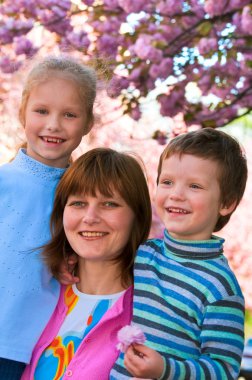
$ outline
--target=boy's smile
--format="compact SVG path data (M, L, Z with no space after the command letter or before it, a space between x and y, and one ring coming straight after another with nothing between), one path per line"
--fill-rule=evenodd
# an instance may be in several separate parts
M229 211L221 206L220 197L220 188L218 180L218 164L214 161L187 154L183 154L181 157L176 153L163 161L162 168L157 189L156 198L156 206L157 212L171 236L177 239L184 240L207 240L211 237L219 215L226 215Z

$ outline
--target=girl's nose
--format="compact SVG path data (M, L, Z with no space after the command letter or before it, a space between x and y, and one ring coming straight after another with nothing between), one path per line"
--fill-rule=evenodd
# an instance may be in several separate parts
M53 131L54 132L60 130L60 122L58 117L56 116L58 115L50 115L50 117L49 117L46 125L46 129L49 131Z

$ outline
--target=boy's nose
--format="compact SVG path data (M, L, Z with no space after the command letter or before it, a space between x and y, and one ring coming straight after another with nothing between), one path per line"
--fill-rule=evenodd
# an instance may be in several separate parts
M173 188L170 194L170 198L174 200L184 200L184 194L183 189L179 187L174 187L176 188Z

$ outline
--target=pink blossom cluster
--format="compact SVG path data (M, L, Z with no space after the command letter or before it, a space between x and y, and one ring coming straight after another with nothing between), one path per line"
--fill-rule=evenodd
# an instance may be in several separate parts
M141 117L141 100L157 87L157 99L160 104L160 114L173 117L182 112L186 125L221 126L237 117L241 109L246 113L251 109L252 97L252 62L250 49L252 30L252 7L251 0L189 0L133 0L83 0L79 2L68 0L4 0L0 10L0 67L3 73L10 73L17 69L25 60L43 49L43 39L35 44L31 34L40 25L49 33L60 48L69 51L79 51L87 58L103 60L105 64L110 66L112 77L109 93L112 97L120 96L123 110L136 120ZM197 84L202 96L193 102L186 93L189 82ZM214 96L214 102L207 100L208 95Z

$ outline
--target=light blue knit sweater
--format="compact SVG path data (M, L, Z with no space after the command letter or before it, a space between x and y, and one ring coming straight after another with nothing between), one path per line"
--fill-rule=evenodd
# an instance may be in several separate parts
M56 186L65 169L49 167L27 156L24 150L20 150L14 160L0 167L0 298L0 357L23 362L29 362L33 348L55 307L59 296L59 285L48 272L41 260L38 251L31 250L47 242L50 236L49 221Z

